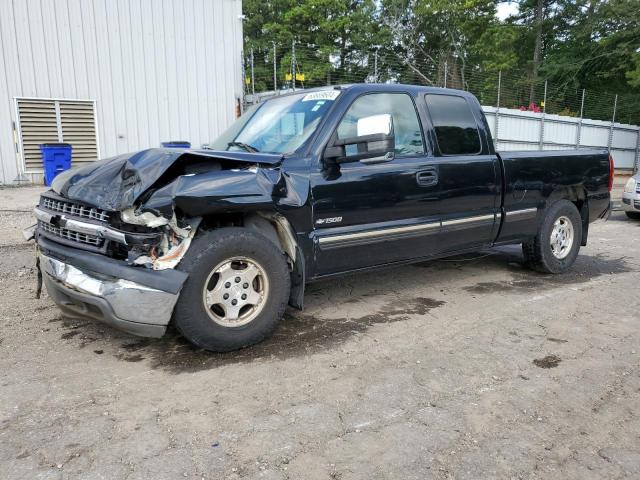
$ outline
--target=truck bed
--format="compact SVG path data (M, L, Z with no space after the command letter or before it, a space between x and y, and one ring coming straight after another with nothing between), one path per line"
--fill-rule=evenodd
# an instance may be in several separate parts
M588 202L588 215L585 224L605 215L609 208L609 182L610 156L606 149L580 150L528 151L498 151L503 173L503 207L506 219L499 234L498 242L505 242L528 233L535 233L535 223L516 218L510 221L508 212L530 208L540 208L554 199L573 198L580 202Z

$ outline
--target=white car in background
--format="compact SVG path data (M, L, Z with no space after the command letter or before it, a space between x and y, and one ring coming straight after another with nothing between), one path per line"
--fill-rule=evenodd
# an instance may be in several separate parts
M640 220L640 172L638 172L628 180L625 186L622 199L622 203L623 209L629 218Z

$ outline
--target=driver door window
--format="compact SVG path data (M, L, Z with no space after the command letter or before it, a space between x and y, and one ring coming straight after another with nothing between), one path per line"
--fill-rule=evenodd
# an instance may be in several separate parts
M357 130L358 120L368 117L384 114L388 114L392 116L395 139L395 157L424 155L424 147L420 125L412 99L405 93L376 93L361 96L354 101L337 127L337 138L342 139L358 136ZM346 151L347 156L357 154L357 145L348 145Z

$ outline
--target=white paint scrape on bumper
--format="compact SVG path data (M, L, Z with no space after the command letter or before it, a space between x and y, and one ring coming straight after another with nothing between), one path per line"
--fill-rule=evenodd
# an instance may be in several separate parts
M65 314L72 317L85 317L97 320L136 335L152 337L159 337L163 335L170 320L178 295L149 287L127 280L84 272L73 266L39 252L39 262L43 275L43 279L49 295Z

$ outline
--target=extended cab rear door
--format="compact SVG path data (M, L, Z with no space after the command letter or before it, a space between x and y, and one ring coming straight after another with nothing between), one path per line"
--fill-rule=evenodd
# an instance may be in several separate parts
M423 95L425 111L424 123L428 124L438 178L438 213L441 218L440 252L451 252L485 246L491 244L497 233L500 221L501 186L502 182L499 161L490 142L487 124L479 104L472 96L460 92L446 91Z

